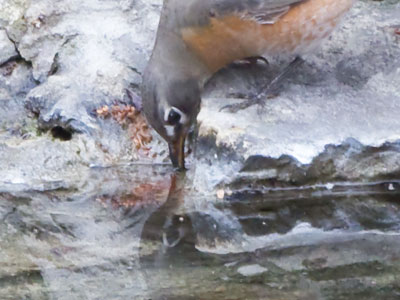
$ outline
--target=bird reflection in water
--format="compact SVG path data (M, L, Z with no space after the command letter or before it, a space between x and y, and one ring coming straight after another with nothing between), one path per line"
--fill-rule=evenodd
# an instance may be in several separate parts
M150 216L146 221L143 227L141 238L141 242L144 243L150 241L156 242L160 247L159 254L167 254L167 252L175 253L180 252L178 248L186 247L194 248L195 240L192 225L191 216L192 215L186 212L185 203L185 196L188 191L190 184L189 180L184 173L171 174L169 192L164 203L155 211Z
M150 170L143 168L140 173L132 172L130 178L126 178L126 183L104 183L105 186L116 187L107 189L107 193L97 196L96 200L104 206L112 208L112 214L116 216L124 234L129 234L132 238L136 238L140 239L140 248L148 249L149 244L159 244L161 252L168 252L168 249L175 251L182 243L194 248L195 240L192 227L191 215L198 215L192 212L186 213L185 198L190 192L193 185L189 176L184 173L175 173L163 168Z

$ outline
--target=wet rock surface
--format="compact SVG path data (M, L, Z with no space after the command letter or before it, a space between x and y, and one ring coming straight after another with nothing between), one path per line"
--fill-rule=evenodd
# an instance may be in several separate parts
M189 176L176 175L163 166L138 168L128 167L91 169L77 190L56 189L41 191L28 190L1 192L0 197L1 239L0 258L1 299L212 299L216 297L222 299L398 299L400 291L399 280L400 263L398 250L400 238L399 203L400 191L397 184L362 187L336 187L327 193L316 191L309 193L301 189L288 191L276 190L252 198L240 197L234 194L222 201L211 195L206 196L196 191ZM279 192L279 201L272 196Z
M0 299L342 299L398 299L400 295L399 225L400 173L400 105L400 70L399 1L358 1L335 33L290 76L277 96L267 100L265 108L252 107L234 114L219 109L253 93L267 81L271 80L288 61L284 58L271 58L268 65L261 62L254 66L233 65L221 70L206 86L197 137L186 175L174 175L168 161L165 144L154 134L148 151L137 151L127 124L98 115L99 108L138 107L138 86L154 40L161 1L50 1L0 0L0 220Z
M256 180L263 169L272 178L271 171L289 159L292 166L284 180L291 181L318 179L322 181L337 180L341 177L345 180L372 180L376 177L383 177L388 173L398 174L399 168L395 167L398 150L392 152L394 160L383 162L387 158L389 143L395 147L400 137L398 114L400 110L399 91L400 49L397 18L399 3L358 1L343 22L341 27L323 44L320 51L305 58L306 62L291 74L278 96L266 100L265 107L251 107L234 114L219 110L226 105L242 101L228 96L238 93L245 97L255 93L257 88L272 79L287 62L278 63L272 60L269 65L261 63L253 67L233 66L229 69L223 70L208 83L204 105L198 119L200 123L199 135L205 146L200 152L206 164L215 166L225 156L224 169L229 162L234 173L242 170L258 157L265 157L266 164L251 169ZM205 155L210 145L222 149L209 156ZM220 172L209 167L208 172L216 175ZM222 172L220 180L229 181L225 176L226 172ZM276 175L278 181L283 179Z

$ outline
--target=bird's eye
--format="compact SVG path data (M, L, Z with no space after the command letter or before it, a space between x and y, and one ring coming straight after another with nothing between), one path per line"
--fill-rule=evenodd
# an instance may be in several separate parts
M176 125L180 122L181 118L181 114L173 108L172 107L168 115L167 122L170 125Z

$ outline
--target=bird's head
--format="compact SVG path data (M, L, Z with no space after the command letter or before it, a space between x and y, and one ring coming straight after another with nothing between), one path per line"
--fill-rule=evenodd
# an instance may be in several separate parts
M164 77L150 71L146 71L143 77L142 94L143 108L147 119L150 124L168 143L170 156L172 163L175 168L184 169L184 152L185 140L190 129L194 123L200 110L201 98L201 92L198 81L194 79L177 79L169 78L167 73Z

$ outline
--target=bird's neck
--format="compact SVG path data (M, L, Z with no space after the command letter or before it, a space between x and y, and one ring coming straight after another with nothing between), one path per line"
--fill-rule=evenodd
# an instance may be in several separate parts
M159 72L168 74L168 76L174 77L193 78L199 81L202 86L210 77L212 75L209 70L199 59L193 52L189 50L179 34L165 28L159 27L156 41L150 63L158 65L156 67Z

